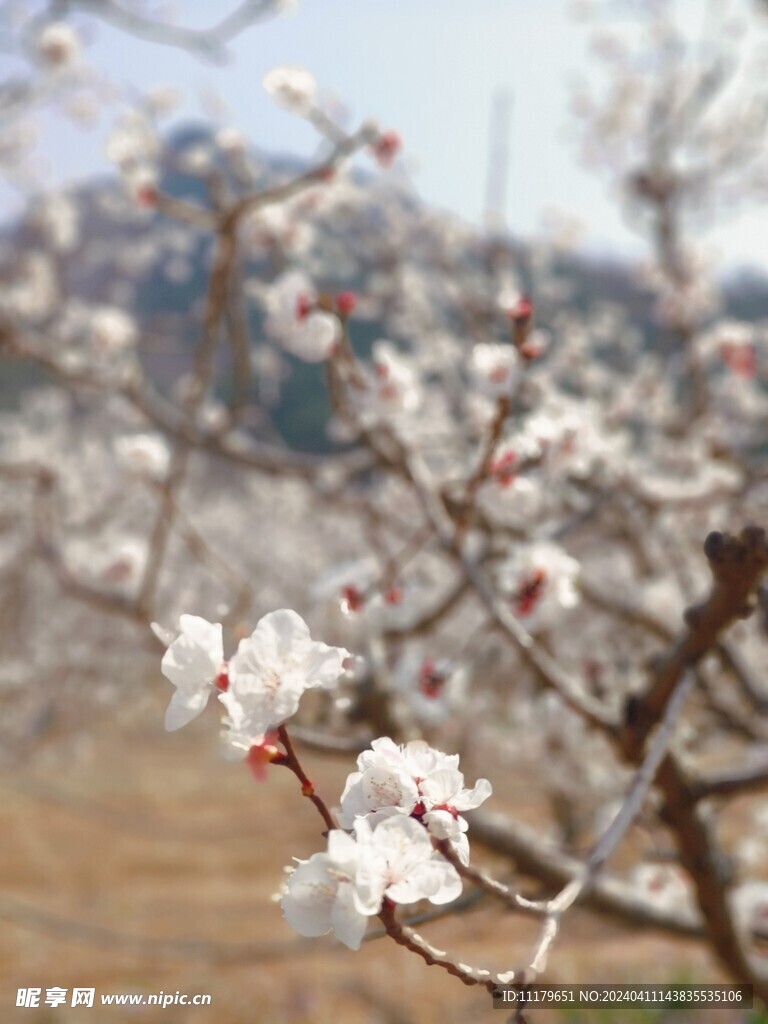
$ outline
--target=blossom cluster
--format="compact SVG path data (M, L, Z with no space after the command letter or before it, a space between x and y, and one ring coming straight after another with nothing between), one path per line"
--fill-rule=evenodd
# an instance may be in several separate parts
M434 840L447 840L462 863L469 863L468 824L460 813L480 806L492 793L489 781L481 778L471 790L465 788L458 755L447 755L418 740L399 746L387 736L376 740L358 759L358 771L349 775L342 796L338 819L341 829L330 832L327 852L315 854L292 871L281 900L285 919L300 933L312 937L332 930L344 944L354 949L360 946L368 918L379 913L384 899L406 905L425 899L437 905L453 901L461 893L462 883L456 868L437 851Z
M436 841L447 841L462 864L469 862L468 823L461 813L479 806L492 794L489 781L481 778L472 789L466 789L458 755L447 755L420 740L400 746L386 736L376 740L358 759L357 770L348 776L337 817L340 828L329 831L327 851L315 854L292 871L281 901L286 921L302 934L312 937L333 930L341 941L354 950L361 944L368 918L380 913L384 900L407 905L425 899L437 905L453 901L463 888L457 869L437 849ZM285 609L265 615L228 661L224 660L223 627L193 615L181 615L179 634L170 643L162 660L162 672L176 688L166 714L166 729L177 730L201 713L215 689L226 710L225 736L230 748L247 756L267 747L271 753L270 734L298 710L300 698L308 688L335 686L350 652L312 640L307 625L296 612Z
M359 948L366 930L368 919L381 911L384 899L406 905L425 899L437 905L450 903L461 894L462 882L454 867L435 850L426 830L413 818L393 814L373 823L364 818L356 819L353 835L339 829L329 832L327 851L314 854L309 860L300 862L287 881L281 902L285 920L300 934L310 937L325 934L332 930L340 941L351 949Z
M308 626L295 611L284 609L264 615L250 636L241 640L234 656L225 662L222 626L193 615L181 615L180 634L170 643L162 661L162 672L176 687L166 714L166 727L170 732L184 726L202 712L215 689L226 711L224 735L228 748L243 755L264 743L266 735L278 727L297 711L301 695L308 689L334 686L342 672L349 651L312 640Z

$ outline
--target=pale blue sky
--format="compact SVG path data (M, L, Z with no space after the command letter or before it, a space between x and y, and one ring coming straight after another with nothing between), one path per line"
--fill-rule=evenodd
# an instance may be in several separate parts
M419 192L429 202L479 223L484 209L490 109L494 93L501 88L512 93L507 218L511 230L528 235L540 228L545 210L557 207L583 221L590 246L643 254L643 244L626 228L604 181L579 166L576 133L567 108L573 78L586 69L586 32L568 15L569 0L299 0L298 11L251 27L232 46L233 61L223 67L214 67L184 52L139 41L100 24L90 31L89 61L123 88L142 89L165 83L186 94L185 115L201 111L201 98L214 89L229 106L231 121L258 147L310 155L317 137L306 124L275 107L260 87L263 74L276 64L295 63L312 70L321 85L348 102L352 123L369 116L399 131L405 141L407 166ZM108 168L102 149L108 122L87 134L50 118L45 121L42 146L60 181ZM751 215L712 235L727 261L765 262L756 228L765 236L768 217ZM186 24L208 25L234 4L210 0L185 0L176 6ZM702 0L690 0L694 12Z

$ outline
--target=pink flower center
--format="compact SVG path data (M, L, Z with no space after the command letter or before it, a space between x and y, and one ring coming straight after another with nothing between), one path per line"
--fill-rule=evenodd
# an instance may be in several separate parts
M502 487L508 487L515 479L517 475L515 468L517 463L517 455L513 452L508 452L496 460L491 463L490 470L491 473Z
M446 811L452 816L454 820L458 820L459 814L455 807L446 803L442 804L436 805L431 809L434 811Z
M727 367L737 376L744 379L750 379L755 376L757 367L756 352L752 345L744 344L738 344L730 342L725 342L720 347L720 354Z
M157 205L158 197L158 191L153 185L144 185L137 188L135 195L136 200L139 205L146 208L151 208Z
M542 569L536 569L528 576L524 578L515 596L515 610L517 615L522 618L531 614L542 595L546 584L547 573Z
M342 597L345 609L350 612L355 612L359 611L364 607L365 601L365 595L356 587L352 585L347 585L342 588Z
M421 694L431 699L436 699L440 697L445 686L446 680L445 674L437 670L432 658L425 658L420 669L418 681L418 689Z

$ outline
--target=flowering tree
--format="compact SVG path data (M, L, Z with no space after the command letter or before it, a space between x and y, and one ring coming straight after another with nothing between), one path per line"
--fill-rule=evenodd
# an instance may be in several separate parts
M172 731L220 704L226 750L260 777L286 766L320 815L324 846L290 873L280 897L284 919L304 936L333 932L350 950L360 948L370 917L407 950L469 985L523 984L545 975L564 915L580 900L621 920L708 942L728 974L768 998L765 856L765 689L768 549L764 532L766 377L762 325L721 315L713 284L688 238L688 214L732 189L760 188L763 98L728 107L736 76L728 34L697 63L661 4L642 52L655 74L641 79L620 39L600 44L616 78L607 99L582 97L589 152L607 160L653 244L646 285L656 296L657 320L634 325L620 306L576 301L555 250L522 247L425 210L386 170L399 159L400 137L368 121L349 131L333 121L308 70L276 67L262 83L278 104L312 124L323 142L317 162L297 172L260 162L228 125L178 147L158 128L168 97L150 94L118 119L108 149L120 176L91 209L85 195L36 195L22 224L3 244L0 348L8 372L44 374L46 387L26 389L2 421L3 573L6 600L58 609L25 649L26 630L4 619L17 644L3 693L8 750L19 751L51 707L82 721L93 699L94 647L75 643L86 606L100 617L98 667L138 673L139 648L163 643L162 673L173 686L165 726ZM428 943L398 909L427 901L448 914L467 888L542 924L526 963L473 965ZM24 20L18 35L28 76L5 83L3 108L16 125L39 102L87 93L91 85L76 28L53 6ZM245 3L207 34L156 23L122 4L66 4L155 39L216 57L235 31L280 4ZM530 775L548 825L534 830L483 777L467 784L458 759L482 764L490 749L505 773ZM146 281L161 278L167 290L193 282L196 265L207 267L205 288L186 309L146 313ZM358 758L341 795L317 792L308 763L328 751ZM515 879L501 883L477 864L472 839L515 863ZM7 131L4 158L10 175L23 175L23 135ZM611 857L636 832L631 864L612 872ZM129 239L126 248L104 245L93 218ZM64 648L74 661L65 686L50 690ZM740 828L722 830L733 797L744 797ZM161 373L163 345L171 344L182 372ZM308 407L314 408L302 449L292 432ZM105 688L99 698L120 705L120 687Z

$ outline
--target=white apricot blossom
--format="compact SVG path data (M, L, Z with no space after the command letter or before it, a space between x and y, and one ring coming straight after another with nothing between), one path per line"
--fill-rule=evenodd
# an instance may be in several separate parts
M374 741L370 749L358 757L358 771L349 775L341 799L339 822L343 827L351 828L360 820L383 810L393 810L399 814L416 818L436 837L450 839L462 861L468 862L467 822L459 813L479 806L491 795L492 789L487 779L480 779L471 790L465 789L463 774L458 770L459 755L447 755L431 747L424 741L412 741L401 747L386 737Z
M78 35L67 22L55 21L47 24L42 30L38 36L35 43L37 51L43 62L51 68L60 69L69 68L79 60L81 47Z
M213 624L198 616L186 614L180 617L180 633L167 649L161 663L162 672L176 688L166 713L165 728L169 731L177 730L199 715L206 706L212 689L224 666L223 643L223 633L221 624Z
M426 726L439 725L460 712L466 701L469 683L467 665L444 658L434 659L417 650L404 652L396 664L392 674L393 692L398 695L417 722Z
M404 906L426 898L435 905L451 902L461 894L461 879L453 866L437 853L423 827L412 818L391 815L374 824L362 819L356 821L354 837L340 830L329 832L327 852L314 854L308 861L300 862L287 881L281 901L284 919L303 936L314 937L332 931L343 944L354 950L359 948L366 930L368 918L378 913L385 898Z
M329 358L339 341L341 331L339 319L333 314L322 310L313 310L298 318L295 328L284 339L284 347L295 356L305 362L321 362Z
M487 471L487 476L479 491L478 502L484 513L495 522L512 525L524 525L540 517L547 496L542 476L536 468L543 455L543 448L529 434L519 434L503 441L496 449Z
M106 141L106 158L116 164L123 174L141 167L154 167L159 157L162 149L156 126L143 111L129 110L122 117Z
M328 835L328 851L314 854L309 860L300 862L287 881L281 903L284 917L288 924L301 935L315 937L333 930L339 940L350 949L359 950L367 925L367 919L379 911L381 904L381 885L366 887L367 872L358 884L358 871L362 850L353 837L340 830L332 830Z
M510 345L481 343L474 346L471 352L469 370L474 385L480 393L486 397L495 399L509 396L516 386L519 378L519 357L516 350Z
M372 368L365 373L365 386L356 391L352 396L357 406L357 415L361 424L370 426L384 422L395 427L417 411L421 405L423 396L418 376L414 368L393 343L382 339L375 342L372 348Z
M137 335L137 329L136 324L132 317L119 308L104 306L91 310L89 328L90 341L96 350L105 353L116 353L124 351L136 341Z
M166 478L170 463L170 450L166 441L160 434L147 432L118 438L115 443L115 450L118 461L127 471L136 476L157 481Z
M462 773L451 769L439 769L418 784L422 802L427 809L422 818L430 833L439 839L448 839L457 851L463 862L467 863L469 859L468 842L464 834L468 829L468 822L461 816L460 812L471 810L481 805L492 794L492 787L487 779L480 779L471 790L464 788L464 779Z
M711 329L701 334L697 341L698 351L704 359L719 359L737 378L750 379L755 376L757 366L756 343L758 332L754 324L731 319L722 319Z
M59 290L54 264L49 254L39 251L33 251L26 255L19 254L3 283L3 287L0 291L0 311L10 316L16 316L35 322L51 314L60 300Z
M755 933L765 936L768 932L768 883L764 880L749 880L735 887L730 895L730 901L735 922L739 931L748 942L752 941Z
M597 465L610 465L626 457L627 438L623 431L606 425L604 416L598 404L590 400L575 399L557 392L543 389L542 402L536 412L527 419L523 435L529 442L541 448L543 469L553 476L565 473L586 479Z
M374 892L377 883L383 886L382 896L398 904L406 905L426 899L437 906L451 902L461 894L462 884L456 869L436 851L426 830L413 818L394 813L378 820L356 819L354 828L357 841L363 851L362 863L359 877L363 880L367 891Z
M630 873L630 883L644 899L656 907L674 912L689 910L695 901L690 883L679 869L674 866L661 864L638 863L634 866Z
M329 689L335 685L343 670L344 661L349 657L349 651L312 640L308 626L294 610L282 609L265 615L248 638L242 640L228 666L228 688L219 696L227 711L225 739L233 749L245 752L262 742L264 735L277 727L296 712L301 697L305 690L318 687Z
M579 563L556 544L548 542L539 542L526 546L520 546L499 566L497 573L500 590L510 598L513 612L531 632L537 632L556 623L563 612L576 606L579 602L579 594L576 586L580 570Z
M267 311L266 329L289 352L305 362L322 362L332 354L340 338L341 324L334 314L315 308L317 293L310 279L300 270L293 269L287 271L274 281L264 297Z
M317 89L316 81L313 75L303 68L291 65L285 65L273 68L264 77L262 81L263 88L279 105L293 113L301 116L305 116L310 113L314 105Z

